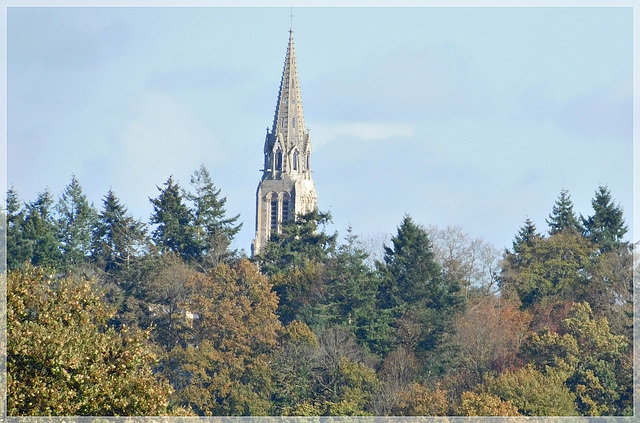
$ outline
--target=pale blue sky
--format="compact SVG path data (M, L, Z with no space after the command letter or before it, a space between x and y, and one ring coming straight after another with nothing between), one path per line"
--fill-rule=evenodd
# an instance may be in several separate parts
M394 233L405 212L424 225L456 225L500 248L509 246L526 217L533 219L541 231L561 189L569 189L577 213L592 214L590 202L599 184L607 184L631 228L633 196L633 10L628 7L339 7L294 7L293 26L304 111L314 150L312 162L320 209L333 212L335 228L344 236L350 223L358 234ZM272 122L290 27L289 7L107 7L9 7L7 11L7 185L16 189L25 202L48 186L57 197L75 173L92 203L101 208L102 198L111 187L135 216L147 222L152 210L148 200L171 174L186 188L194 170L204 163L227 199L228 213L240 213L244 225L235 246L249 251L255 228L255 192L259 180L265 131Z

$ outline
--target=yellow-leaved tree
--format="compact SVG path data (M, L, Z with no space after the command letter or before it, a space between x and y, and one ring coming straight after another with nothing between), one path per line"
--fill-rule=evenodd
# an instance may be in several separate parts
M152 370L156 357L149 348L147 332L126 328L118 331L107 324L116 311L106 305L95 291L90 280L77 281L70 277L54 278L44 269L26 265L24 269L9 272L7 283L7 410L9 415L157 415L166 413L171 389L167 382L157 379Z
M185 348L178 346L170 352L168 358L173 374L171 378L177 390L173 398L176 403L188 408L199 415L269 415L273 387L271 362L278 343L278 337L282 327L276 315L278 299L267 279L245 258L232 267L225 264L218 264L210 274L194 274L186 281L192 294L186 306L195 317L193 324L193 339Z

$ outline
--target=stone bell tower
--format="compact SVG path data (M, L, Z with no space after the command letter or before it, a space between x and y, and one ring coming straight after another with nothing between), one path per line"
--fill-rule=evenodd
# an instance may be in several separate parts
M252 254L258 254L269 240L272 233L279 233L283 222L293 219L296 214L304 214L317 208L317 195L310 168L311 145L309 131L305 126L295 54L292 29L290 34L272 129L267 131L264 147L264 162L263 173L257 189L256 200L256 232L252 247Z

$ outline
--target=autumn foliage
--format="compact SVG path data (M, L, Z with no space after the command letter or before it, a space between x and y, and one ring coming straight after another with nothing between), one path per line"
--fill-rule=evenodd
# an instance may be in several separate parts
M277 416L607 416L630 415L633 410L633 269L637 267L633 246L622 238L628 229L606 186L597 189L591 216L576 216L568 192L563 190L547 221L550 230L542 234L528 218L509 248L501 252L481 239L473 239L458 226L424 227L405 214L394 235L368 248L350 228L343 242L324 230L332 215L317 210L284 223L260 253L250 258L230 247L241 224L224 210L225 201L202 166L190 180L195 191L187 192L172 177L159 189L150 227L133 218L111 190L104 198L102 211L93 210L75 176L55 207L51 192L42 192L35 201L21 205L16 193L10 190L6 209L7 263L7 415L137 416L142 415Z
M106 324L116 311L103 303L87 281L76 281L71 278L55 279L43 268L37 268L27 265L24 269L10 273L7 282L7 365L8 415L136 415L159 414L166 412L170 388L167 382L156 377L152 370L157 358L147 342L148 332L132 328L123 328L118 331Z

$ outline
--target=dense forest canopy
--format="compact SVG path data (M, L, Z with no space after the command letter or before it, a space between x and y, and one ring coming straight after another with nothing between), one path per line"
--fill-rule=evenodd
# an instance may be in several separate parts
M623 213L606 186L597 187L589 214L576 214L569 192L562 189L546 220L549 229L541 231L532 220L526 218L509 248L502 251L480 239L473 239L459 225L442 228L415 222L410 215L400 216L397 231L386 244L367 248L349 227L344 236L325 232L332 214L316 210L286 223L258 255L250 258L230 247L242 224L239 215L227 216L224 197L204 166L195 171L186 189L170 176L150 201L154 210L147 223L132 216L114 191L107 192L98 208L89 202L75 175L57 199L46 189L26 203L10 188L3 212L7 245L7 378L9 415L466 415L587 415L591 416L630 415L633 410L633 270L636 266Z

